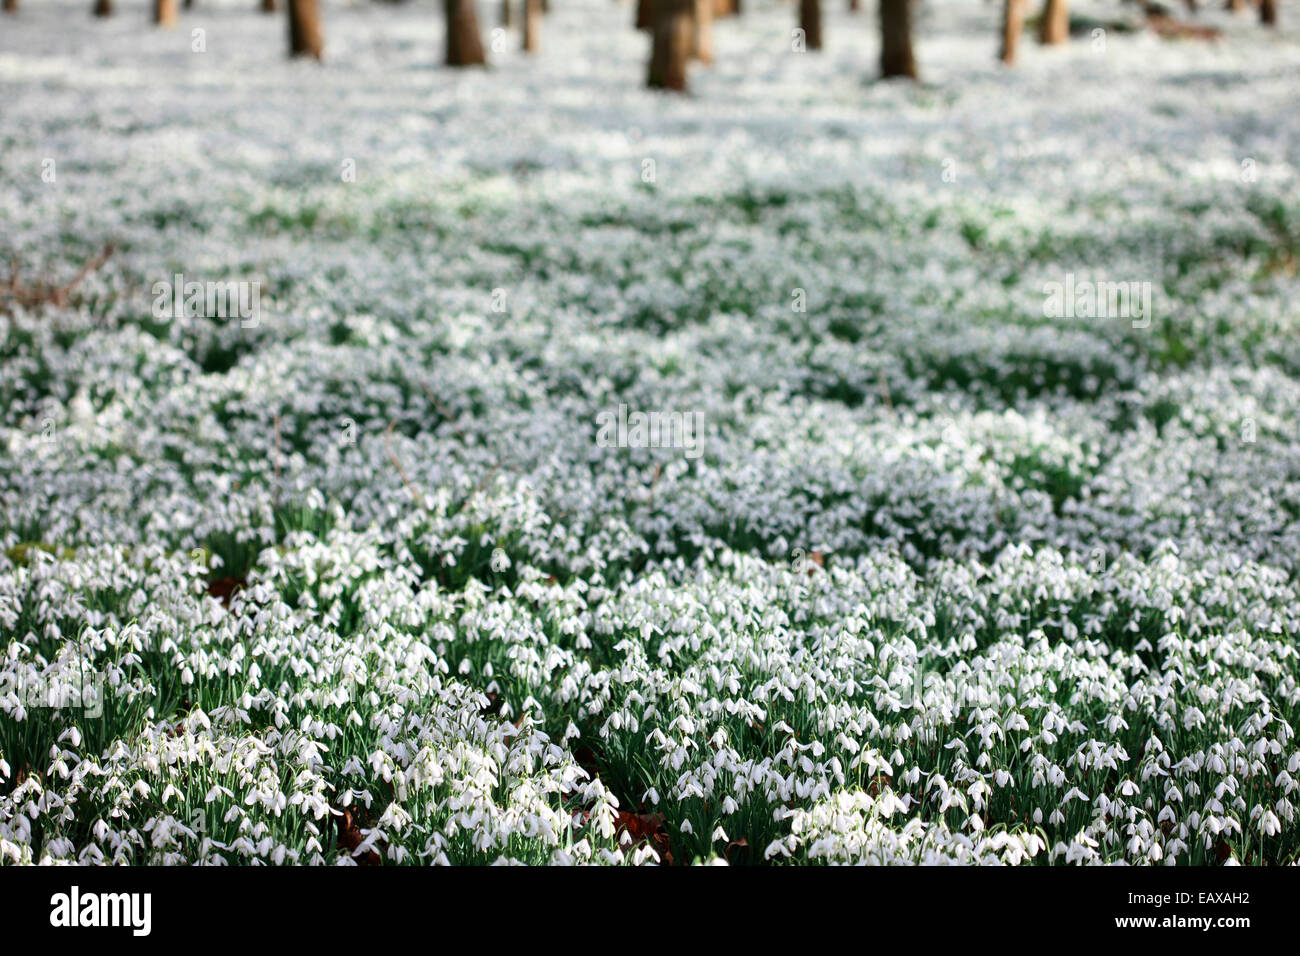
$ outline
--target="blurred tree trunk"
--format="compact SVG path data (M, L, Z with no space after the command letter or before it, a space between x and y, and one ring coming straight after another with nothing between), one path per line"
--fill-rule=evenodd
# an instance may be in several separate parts
M1055 45L1067 42L1069 33L1069 17L1068 0L1046 0L1040 23L1040 31L1039 38L1041 43L1047 45Z
M1000 58L1003 63L1010 65L1015 64L1016 54L1023 26L1025 0L1004 0L1002 43Z
M288 0L289 42L291 57L305 56L320 60L323 50L323 36L321 30L317 0Z
M484 49L481 42L474 4L474 0L444 0L447 33L446 50L446 65L455 67L486 64Z
M715 19L724 18L733 15L737 12L733 0L715 0L713 7L713 15Z
M513 13L512 0L503 0L502 4L500 21L502 26L507 29L513 27Z
M860 4L859 0L848 0L848 8L849 12L858 12L860 8Z
M692 0L656 0L652 48L647 83L648 87L677 91L686 91L686 68L693 38Z
M910 0L880 0L881 50L881 72L883 77L903 76L917 79L918 73L912 50L911 33L911 15Z
M706 64L713 63L713 8L715 0L693 0L693 25L691 51L691 56Z
M178 15L177 0L153 0L153 21L157 26L169 27L175 25Z
M543 12L542 7L542 0L524 0L524 9L523 38L522 49L527 52L536 53L540 51L540 37Z
M642 30L653 30L654 24L654 5L653 0L638 0L637 4L636 21L636 28Z
M1247 0L1229 0L1227 7L1231 12L1239 12L1246 9L1247 5Z
M107 17L112 15L113 11L112 0L96 0L93 10L93 14L98 17Z
M800 27L804 31L806 50L820 50L822 45L820 0L800 0L799 12L800 18Z
M16 13L18 10L18 0L4 0L3 8L5 13Z
M1276 0L1261 0L1260 5L1260 22L1265 25L1275 26L1277 22L1277 5Z
M261 0L260 10L264 13L273 13L277 12L277 0Z

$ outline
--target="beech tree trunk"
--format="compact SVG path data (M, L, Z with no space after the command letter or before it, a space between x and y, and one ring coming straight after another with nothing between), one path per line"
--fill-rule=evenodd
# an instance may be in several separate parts
M444 0L446 19L446 65L456 67L486 64L486 58L480 36L474 4L474 0Z
M169 27L175 25L178 15L177 0L154 0L153 7L153 21L157 26Z
M910 0L880 0L881 42L881 71L883 78L900 76L918 79L918 73L913 54L911 38L911 11Z
M706 64L713 63L713 7L715 0L693 0L693 25L691 51L691 56Z
M799 12L800 16L800 26L805 35L805 47L809 50L820 50L822 46L820 0L800 0Z
M1069 26L1069 19L1068 0L1046 0L1040 23L1040 32L1039 37L1041 44L1052 45L1062 44L1068 42Z
M541 33L541 26L543 13L542 6L542 0L524 0L524 16L522 49L527 52L536 53L540 51Z
M636 19L635 25L637 29L652 31L654 27L654 5L653 0L638 0L637 4Z
M113 11L112 0L96 0L93 10L93 15L99 17L107 17L112 15Z
M651 88L684 92L687 87L686 67L693 40L693 0L655 0L655 18L652 47L647 84Z
M323 50L323 36L321 30L317 0L288 0L289 44L290 57L305 56L320 60Z
M1000 54L1001 61L1008 65L1014 65L1018 46L1023 27L1024 11L1024 0L1004 0L1002 43Z
M1265 25L1271 26L1275 26L1277 22L1277 5L1276 0L1261 0L1260 5L1260 22Z

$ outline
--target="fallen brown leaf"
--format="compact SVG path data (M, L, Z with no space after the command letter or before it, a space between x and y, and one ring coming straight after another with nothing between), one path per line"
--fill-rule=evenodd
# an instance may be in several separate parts
M616 832L627 832L632 838L632 848L645 844L653 847L658 853L661 863L670 867L674 863L668 834L663 825L664 819L660 814L633 814L622 811L615 811Z
M343 808L338 816L339 836L336 844L338 849L348 851L350 855L354 854L365 838L358 823L358 819L352 808ZM375 850L371 849L361 856L356 858L358 866L374 866L381 865L381 858Z
M743 837L730 842L724 850L724 857L730 864L733 852L747 850L749 846L747 839Z
M1215 28L1188 23L1163 14L1153 14L1148 16L1148 23L1152 30L1160 36L1167 39L1198 39L1212 42L1218 40L1222 32Z
M244 588L247 584L247 579L243 577L220 577L209 582L207 590L208 594L220 600L223 606L229 608L234 593Z

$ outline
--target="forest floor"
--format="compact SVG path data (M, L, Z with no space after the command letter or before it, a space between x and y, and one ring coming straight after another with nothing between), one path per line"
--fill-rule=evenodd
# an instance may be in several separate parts
M438 5L324 4L325 63L286 61L284 22L240 3L201 0L174 31L153 30L142 6L94 21L85 3L27 1L0 31L0 857L16 862L1062 862L1297 863L1295 791L1300 773L1300 276L1300 31L1207 10L1220 41L1173 41L1117 27L1132 7L1076 4L1078 36L1063 50L1027 41L1014 71L996 64L998 5L923 0L915 25L923 84L875 82L876 14L827 9L824 52L791 53L792 8L760 0L716 26L716 65L692 68L692 95L667 98L642 89L648 41L611 0L554 0L537 58L511 32L488 70L444 70ZM479 4L487 44L497 13Z

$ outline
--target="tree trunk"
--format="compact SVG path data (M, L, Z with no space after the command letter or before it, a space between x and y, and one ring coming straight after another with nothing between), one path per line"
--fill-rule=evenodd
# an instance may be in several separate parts
M637 4L636 19L635 25L637 29L652 31L654 26L654 5L653 0L638 0Z
M1260 22L1265 25L1271 26L1275 26L1277 22L1277 5L1276 0L1261 0L1260 5Z
M1233 12L1239 12L1245 10L1247 6L1247 0L1229 0L1226 8Z
M800 27L804 30L806 50L820 50L822 45L820 0L800 0L799 12L800 18Z
M911 11L910 0L880 0L881 44L881 72L883 77L901 76L916 79L918 74L912 50L911 35Z
M261 0L260 8L263 13L277 13L277 0Z
M684 92L687 86L686 67L693 39L693 19L692 12L693 0L656 0L653 39L647 84L649 87Z
M848 0L848 8L847 6L849 12L858 12L860 8L860 0Z
M713 63L713 8L714 0L693 0L693 25L691 51L691 56L706 64Z
M524 16L522 49L526 52L535 53L540 52L540 36L543 12L540 0L524 0Z
M3 7L5 13L16 13L18 10L18 0L4 0Z
M174 26L177 20L178 12L176 0L154 0L153 7L153 21L157 26L168 27Z
M503 28L510 29L513 25L513 8L512 4L513 0L503 0L502 4L500 21Z
M1015 63L1017 50L1023 26L1025 0L1004 0L1002 43L1000 58L1004 64L1011 65Z
M291 57L306 56L319 60L323 51L323 38L320 25L317 0L288 0L289 42Z
M93 10L93 15L99 17L107 17L112 15L113 11L112 0L96 0Z
M486 64L486 59L480 36L474 4L474 0L444 0L446 27L446 65L456 67Z
M714 19L724 18L735 14L736 10L734 5L733 0L714 0L713 9L713 15Z
M1054 45L1067 43L1069 33L1069 17L1068 0L1046 0L1040 23L1039 41L1045 45Z

